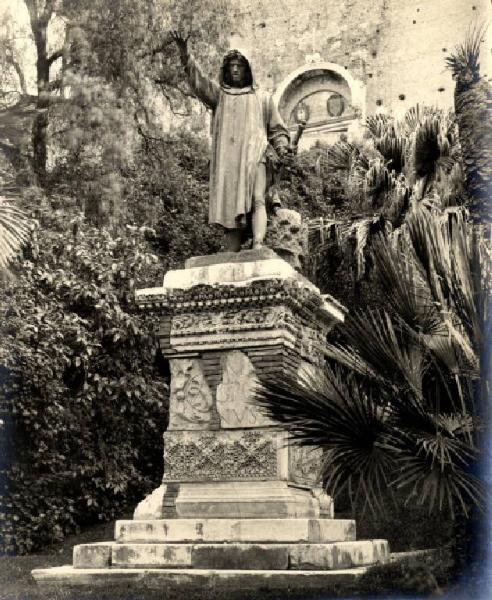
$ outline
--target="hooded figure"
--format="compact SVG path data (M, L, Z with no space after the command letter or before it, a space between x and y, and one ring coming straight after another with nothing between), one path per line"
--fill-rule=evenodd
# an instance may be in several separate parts
M218 83L206 77L193 57L188 51L185 40L177 41L192 91L212 112L212 150L210 180L209 222L221 225L232 233L239 233L247 218L253 211L253 247L261 247L266 230L265 194L268 178L271 174L271 157L273 161L288 150L290 141L288 132L280 116L271 94L257 89L250 64L238 50L229 51L224 58ZM227 244L230 250L240 250L240 236L234 234ZM233 72L233 63L242 65L242 76L239 81Z

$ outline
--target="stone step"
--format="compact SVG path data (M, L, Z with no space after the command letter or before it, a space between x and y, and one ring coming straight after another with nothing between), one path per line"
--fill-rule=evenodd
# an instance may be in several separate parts
M355 567L387 562L389 555L388 543L384 540L369 540L323 544L240 544L236 543L210 544L199 543L181 544L137 544L119 544L115 543L78 545L74 549L74 567L79 568L115 567L120 568L185 568L208 569L269 570L329 570Z
M140 598L149 595L154 591L162 597L197 598L222 596L231 600L238 598L262 598L266 592L270 599L272 593L285 597L294 593L303 594L319 591L326 597L333 593L340 596L340 591L346 585L352 593L359 577L367 571L366 567L328 571L296 570L255 571L235 570L189 569L122 569L114 567L110 569L79 569L67 566L33 570L32 575L43 592L52 593L58 597L61 590L78 592L82 595L85 589L90 591L90 597L97 597L97 589L107 590L109 585L115 599L120 591L127 597Z
M140 542L144 543L155 542L259 542L263 543L300 542L324 543L356 540L355 520L333 519L219 519L170 519L148 520L120 520L115 523L115 540L119 543Z

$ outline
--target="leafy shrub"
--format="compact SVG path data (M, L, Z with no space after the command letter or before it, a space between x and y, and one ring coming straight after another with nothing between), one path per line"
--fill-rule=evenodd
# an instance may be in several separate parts
M351 504L348 493L342 493L338 498L336 504L337 518L355 519L357 524L357 539L363 539L380 538L388 540L392 552L401 552L443 547L452 543L455 532L455 524L450 514L446 511L430 513L427 507L421 505L417 496L411 501L405 502L406 496L395 489L392 493L382 494L381 505L385 509L373 511L363 506L363 502L355 502Z
M126 173L126 182L128 209L129 215L135 215L135 224L153 224L156 234L152 244L164 263L164 268L182 268L184 260L192 256L219 252L222 241L222 229L218 226L213 226L208 223L209 187L209 166L210 150L207 140L199 136L183 132L181 134L155 141L147 141L147 147L141 149L136 158L134 168Z
M285 158L285 164L279 174L279 191L284 207L299 211L306 219L324 217L346 217L351 211L350 201L342 184L342 179L336 171L320 171L317 167L320 157L326 152L327 145L319 143L308 150L301 152L295 156Z
M425 556L421 558L410 562L404 560L372 567L357 581L357 593L362 595L370 593L385 594L399 592L414 597L415 593L424 594L438 594L450 583L450 570L451 562L448 554L432 554L432 561L427 560Z
M89 227L79 218L70 220L65 209L54 210L45 200L37 211L41 226L14 283L0 290L0 320L3 324L0 342L1 394L3 421L1 480L3 495L0 506L1 544L2 551L23 553L60 539L67 533L94 521L112 519L126 505L142 498L156 483L162 471L162 449L159 443L165 424L167 387L151 327L144 316L137 314L133 300L134 288L154 284L160 271L156 255L149 254L145 228L128 228L121 235Z

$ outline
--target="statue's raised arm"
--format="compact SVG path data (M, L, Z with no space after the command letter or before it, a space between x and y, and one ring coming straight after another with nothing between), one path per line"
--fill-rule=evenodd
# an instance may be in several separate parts
M239 251L247 238L252 237L251 246L256 250L262 247L267 228L266 193L272 179L272 173L290 148L290 136L270 92L262 91L256 85L250 60L236 48L228 51L222 61L217 82L211 80L205 76L189 51L187 39L174 30L171 35L177 46L193 92L208 107L213 111L211 127L212 140L210 170L209 207L209 223L221 225L225 232L225 249L231 251Z
M172 31L171 36L178 48L180 55L181 62L186 72L190 86L194 94L209 108L213 110L217 107L219 96L219 85L215 82L203 74L202 70L193 56L189 51L188 44L188 38L184 38L178 31Z

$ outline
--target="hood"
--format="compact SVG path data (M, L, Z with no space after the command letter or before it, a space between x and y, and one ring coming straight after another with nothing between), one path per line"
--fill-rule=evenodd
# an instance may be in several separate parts
M247 92L248 91L256 88L253 73L251 66L251 62L247 57L244 52L236 49L232 49L225 54L220 70L219 79L220 86L227 91L235 93ZM244 60L246 64L246 85L241 88L237 88L230 85L228 81L228 75L227 70L229 62L234 58L240 58Z

